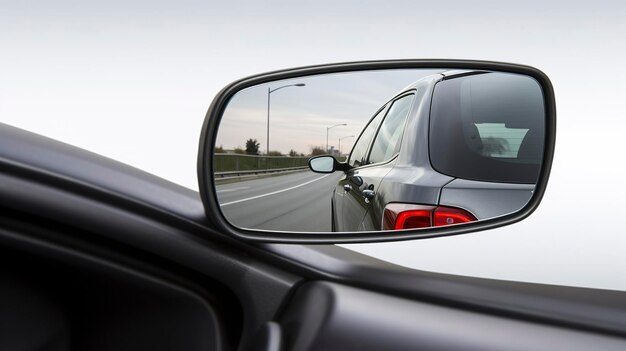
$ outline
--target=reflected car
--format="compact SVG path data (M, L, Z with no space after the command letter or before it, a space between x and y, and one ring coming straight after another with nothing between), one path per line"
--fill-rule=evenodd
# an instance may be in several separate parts
M346 162L341 163L327 155L312 158L309 162L310 169L317 173L345 172L334 189L331 201L332 231L361 231L394 230L450 225L498 217L518 211L527 204L531 197L541 169L545 130L545 109L540 84L529 76L491 71L455 70L425 77L408 86L382 106L364 127Z

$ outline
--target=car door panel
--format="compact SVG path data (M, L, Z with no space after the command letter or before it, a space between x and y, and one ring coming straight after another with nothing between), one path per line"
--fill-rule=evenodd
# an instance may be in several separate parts
M383 180L392 169L395 163L394 160L390 162L365 169L363 173L367 175L366 179L369 180L368 185L360 188L374 190L375 196L366 203L365 211L359 225L358 230L361 231L372 231L381 229L382 217L383 210L387 202L385 197L386 193L382 191ZM361 189L360 199L365 199Z
M365 196L364 191L368 190L376 192L381 181L389 170L389 167L368 166L355 169L348 172L344 184L349 186L350 190L345 195L342 210L344 217L343 227L345 231L371 230L375 230L373 226L369 224L365 225L363 221L376 199L376 194L373 199L369 199Z

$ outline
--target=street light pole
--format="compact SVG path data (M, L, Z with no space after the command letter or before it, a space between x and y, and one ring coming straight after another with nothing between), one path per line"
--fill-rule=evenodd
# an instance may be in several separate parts
M349 135L351 136L346 136L339 138L338 142L339 156L341 156L341 140L344 139L348 138L355 137L355 135Z
M270 115L270 98L271 90L268 86L267 101L267 125L266 144L266 153L269 157L269 135Z
M347 126L346 122L341 124L337 124L326 128L326 153L328 153L328 140L329 130L335 127L340 126Z
M268 86L267 101L267 125L266 146L266 154L270 155L269 154L270 149L269 148L269 142L270 110L270 95L271 93L283 88L290 87L302 87L306 85L307 84L302 83L298 83L296 84L292 84L281 86L277 88L272 89Z

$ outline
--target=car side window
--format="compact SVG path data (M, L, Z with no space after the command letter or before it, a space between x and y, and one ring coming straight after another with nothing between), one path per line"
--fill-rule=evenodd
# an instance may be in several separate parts
M365 164L366 155L372 138L376 131L380 122L386 111L386 107L383 107L370 121L361 134L358 139L353 148L348 160L348 164L353 167L357 167Z
M437 83L434 89L431 106L429 148L431 163L435 170L454 177L473 180L494 182L535 184L539 176L543 156L545 129L545 114L544 99L541 88L536 80L528 76L506 73L484 73L447 79Z
M394 101L375 138L369 157L369 163L376 163L388 160L398 153L407 117L414 98L414 94L408 94Z

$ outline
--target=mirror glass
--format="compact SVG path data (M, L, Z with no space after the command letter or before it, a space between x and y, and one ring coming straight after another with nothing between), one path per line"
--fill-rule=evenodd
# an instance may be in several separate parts
M313 171L319 173L330 173L334 171L334 165L335 161L334 157L330 156L317 156L309 160L309 168Z
M544 98L540 84L530 76L494 71L435 69L394 69L323 74L270 82L243 89L231 97L221 118L213 154L214 185L222 213L231 224L241 228L299 232L341 232L415 229L464 224L506 215L521 210L531 198L540 173L544 150L545 118ZM321 155L332 156L314 159L309 168L309 159Z

